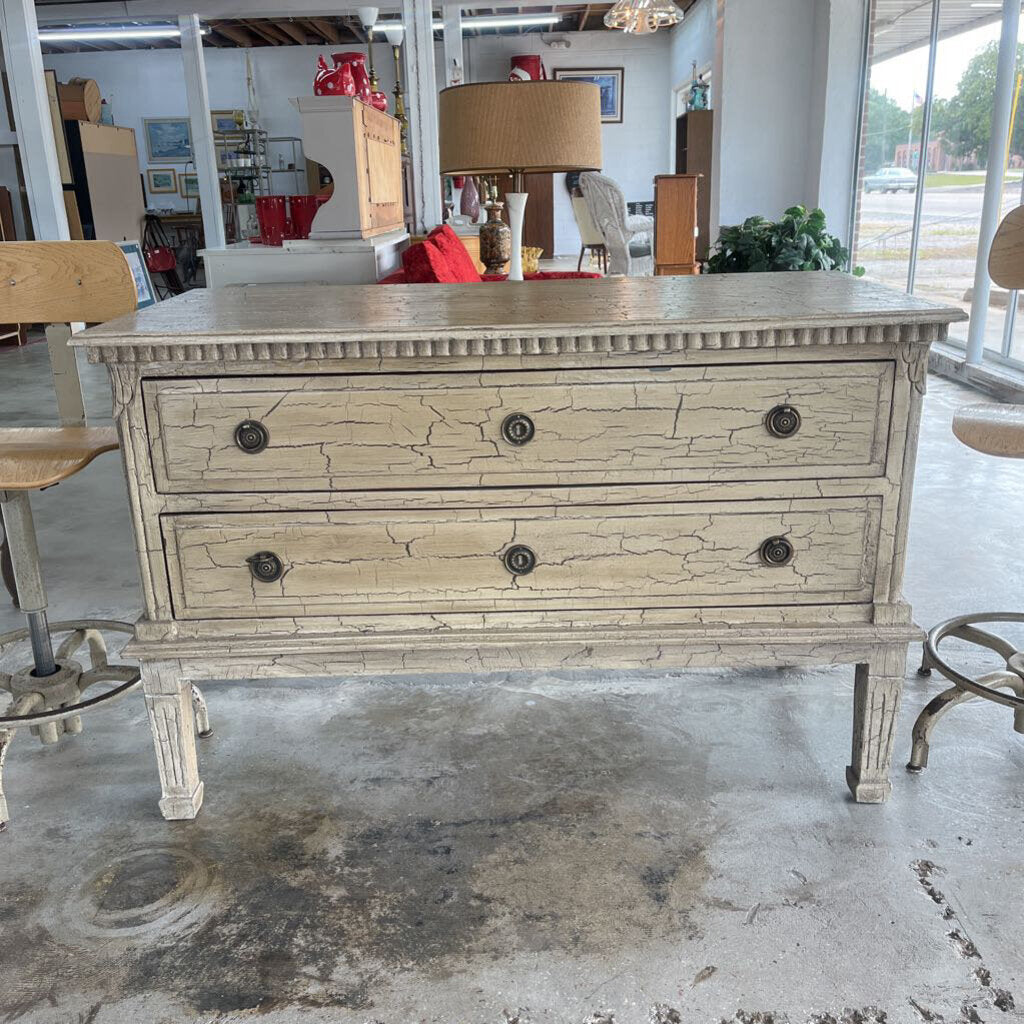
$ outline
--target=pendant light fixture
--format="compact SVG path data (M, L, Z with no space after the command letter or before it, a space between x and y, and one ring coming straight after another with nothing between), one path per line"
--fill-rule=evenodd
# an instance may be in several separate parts
M604 15L604 23L607 28L618 29L630 34L647 34L656 32L659 28L671 26L681 21L684 13L670 0L620 0Z

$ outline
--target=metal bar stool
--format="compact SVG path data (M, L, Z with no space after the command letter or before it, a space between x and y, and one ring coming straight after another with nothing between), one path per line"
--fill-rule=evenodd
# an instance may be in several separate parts
M0 831L8 824L8 808L2 785L3 764L17 727L27 726L45 744L57 743L63 735L81 732L81 714L138 688L140 677L137 666L109 664L104 633L134 633L131 623L102 620L67 621L50 624L29 494L53 486L77 473L101 454L120 447L113 427L89 427L84 424L84 409L73 350L68 350L69 322L102 322L136 309L136 288L121 248L109 242L0 243L0 308L6 318L25 323L61 321L47 332L62 419L80 424L49 428L0 428L0 502L20 608L27 618L27 627L0 635L0 654L19 642L31 647L31 663L0 674L0 690L11 693L10 705L0 717ZM202 696L195 690L197 732L209 734L209 722ZM86 691L99 684L111 684L101 693L85 697ZM54 637L63 634L55 649Z
M943 622L930 631L925 641L920 675L929 675L934 668L953 684L926 705L914 724L912 751L907 768L917 773L927 766L932 732L943 715L957 705L978 697L1014 709L1014 730L1024 735L1024 654L1011 643L988 630L978 628L979 624L1024 622L1024 612L966 614ZM953 432L962 443L980 452L997 457L1024 458L1024 406L987 404L962 407L954 415ZM989 256L989 274L995 283L1013 292L1024 287L1024 205L1009 213L999 226ZM940 651L943 641L951 637L977 645L995 653L1004 661L1004 667L973 680L948 664Z

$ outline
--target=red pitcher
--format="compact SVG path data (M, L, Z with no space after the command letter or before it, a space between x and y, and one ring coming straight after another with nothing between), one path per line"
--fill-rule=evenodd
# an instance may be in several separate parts
M328 95L332 96L343 95L354 96L356 89L350 66L346 64L329 69L322 55L318 57L318 68L314 81L314 94L319 96Z
M366 68L366 56L359 52L346 52L332 53L336 69L348 66L354 81L354 93L350 94L367 104L371 104L372 91L368 74Z

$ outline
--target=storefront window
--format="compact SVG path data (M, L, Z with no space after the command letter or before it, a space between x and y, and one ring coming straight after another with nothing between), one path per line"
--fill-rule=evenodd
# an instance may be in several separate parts
M855 257L870 278L971 312L973 282L977 263L1001 24L997 18L980 19L969 10L962 25L945 23L935 42L935 66L929 137L921 148L931 48L928 5L907 4L907 17L918 16L914 27L900 22L900 15L881 25L876 19L870 49ZM1001 207L1003 214L1024 202L1024 78L1018 73L1011 135L1003 173ZM1007 293L993 287L986 323L985 353L1024 361L1024 315L1007 327ZM911 261L918 165L922 155L926 162L915 261ZM966 323L952 326L949 340L965 344L967 335ZM1024 67L1024 46L1018 46L1018 72Z

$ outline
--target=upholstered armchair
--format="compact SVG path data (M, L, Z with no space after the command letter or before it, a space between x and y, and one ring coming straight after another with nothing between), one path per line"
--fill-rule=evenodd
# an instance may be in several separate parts
M580 175L580 186L592 219L603 235L609 258L609 273L630 276L647 276L653 273L653 263L651 239L654 223L651 217L628 214L624 193L614 180L596 172L585 172Z

